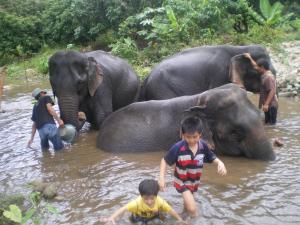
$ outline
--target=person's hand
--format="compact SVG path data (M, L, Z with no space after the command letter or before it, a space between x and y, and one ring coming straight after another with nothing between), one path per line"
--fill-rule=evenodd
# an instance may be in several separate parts
M30 139L27 144L27 148L31 148L32 150L31 144L32 146L33 141L34 140Z
M263 105L262 109L265 113L266 112L269 110L269 105Z
M243 53L244 57L250 59L251 57L250 53L244 53L244 55Z
M183 224L187 225L191 225L192 224L186 221L182 220L180 222Z
M60 127L64 127L64 123L62 119L60 119L59 118L58 123Z
M166 186L164 178L160 178L158 182L160 189L160 190L164 192L166 190Z
M219 174L223 176L227 174L227 170L224 164L221 160L219 160L218 165L217 171L218 173Z
M116 225L114 218L110 217L106 218L100 218L100 222L109 223L113 223L111 224Z

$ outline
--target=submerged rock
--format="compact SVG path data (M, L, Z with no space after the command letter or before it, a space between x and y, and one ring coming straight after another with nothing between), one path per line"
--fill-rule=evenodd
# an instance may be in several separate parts
M47 183L46 183L41 180L35 180L31 182L30 183L31 187L32 186L33 191L41 192L42 193L46 187L47 185Z
M53 199L57 194L57 188L55 184L49 184L49 186L48 184L42 193L43 197L45 197L47 199Z
M41 180L36 180L29 183L32 187L33 191L35 191L40 192L43 197L47 199L52 199L56 196L57 196L58 191L57 190L57 186L53 183L48 183L44 182Z

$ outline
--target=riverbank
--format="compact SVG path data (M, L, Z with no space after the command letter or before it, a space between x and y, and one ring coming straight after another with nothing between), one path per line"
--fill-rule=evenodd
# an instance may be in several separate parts
M292 41L290 42L286 42L282 43L279 50L274 51L276 50L268 49L270 54L272 62L277 72L277 84L278 88L279 96L290 97L296 96L300 96L300 41Z

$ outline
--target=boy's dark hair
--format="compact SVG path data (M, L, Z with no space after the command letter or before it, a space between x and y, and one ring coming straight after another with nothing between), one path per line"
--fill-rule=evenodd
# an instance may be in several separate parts
M266 59L262 58L258 60L257 61L257 65L260 67L264 67L265 70L269 70L270 69L270 65L268 61Z
M181 128L183 134L187 133L192 134L196 133L197 132L201 134L203 129L203 125L201 119L197 117L187 117L189 118L185 118L182 123Z
M145 196L153 195L157 196L159 191L159 186L157 181L152 179L146 179L142 181L139 185L139 191L141 196L147 195Z

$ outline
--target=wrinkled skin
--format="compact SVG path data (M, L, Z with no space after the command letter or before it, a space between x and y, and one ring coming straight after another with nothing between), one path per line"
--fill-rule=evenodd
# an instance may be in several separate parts
M137 99L139 86L139 81L135 73L128 63L121 59L103 51L97 51L85 53L81 53L73 51L56 52L49 60L49 69L50 81L54 95L58 97L58 102L62 119L66 123L74 125L78 130L82 127L83 122L78 120L78 112L84 112L88 122L90 122L93 128L98 129L106 117L112 112L133 102Z
M245 58L241 54L249 52L255 61L262 58L268 60L271 64L269 55L263 47L257 45L245 46L223 46L207 46L189 49L179 53L164 60L154 67L154 68L146 79L141 90L140 100L163 99L168 99L180 96L198 94L210 89L229 83L236 83L240 86L245 87L247 91L255 92L259 92L260 86L260 76L250 63L249 59ZM270 63L272 72L275 74L275 70ZM242 75L237 73L237 71L243 71ZM239 57L233 58L239 55Z
M246 91L233 84L227 84L222 86L197 95L179 97L166 100L155 100L144 102L137 102L125 107L110 115L104 122L98 135L97 142L97 147L103 150L111 152L150 152L160 150L167 150L180 139L180 121L187 116L199 116L202 120L204 124L204 131L202 135L209 145L214 148L217 154L221 154L233 156L244 156L252 159L271 160L275 160L275 154L265 134L258 109L247 99Z

